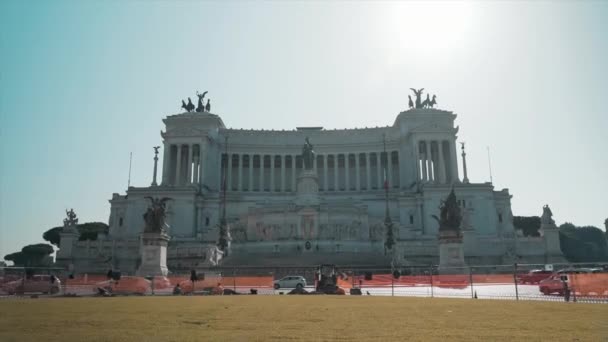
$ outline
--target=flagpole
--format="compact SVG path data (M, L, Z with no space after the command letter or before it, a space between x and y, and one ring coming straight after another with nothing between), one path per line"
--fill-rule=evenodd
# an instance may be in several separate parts
M384 174L385 202L385 218L384 223L386 231L385 254L387 249L391 250L391 272L393 271L394 265L394 260L395 254L392 248L394 244L393 229L393 225L390 217L389 206L389 188L387 168L388 160L388 155L386 151L386 134L383 133L383 152L385 159L383 164Z

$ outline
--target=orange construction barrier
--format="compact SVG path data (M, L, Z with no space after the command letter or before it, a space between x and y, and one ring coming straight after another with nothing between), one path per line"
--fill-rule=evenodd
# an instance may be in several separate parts
M587 274L569 274L568 276L571 288L573 288L577 295L588 296L608 296L608 273L589 273Z

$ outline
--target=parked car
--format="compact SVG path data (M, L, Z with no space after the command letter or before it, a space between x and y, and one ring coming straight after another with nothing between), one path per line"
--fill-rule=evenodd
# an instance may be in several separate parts
M566 281L567 281L568 274L581 274L596 273L597 269L587 268L570 268L559 270L554 274L548 278L544 279L539 282L539 289L543 294L548 295L554 293L556 293L560 295L564 295L564 276Z
M306 281L304 277L300 276L286 276L281 279L274 281L274 287L275 289L286 288L302 288L306 287Z
M556 273L559 274L575 274L592 273L592 269L590 268L568 268L566 269L562 269L557 271Z
M532 270L530 271L526 274L518 275L517 277L518 283L523 284L537 284L542 280L549 278L553 273L554 272L542 269L535 269L537 270Z
M111 294L130 295L143 295L147 293L151 288L151 282L143 277L131 276L123 276L118 280L112 279L100 282L95 284L94 292L97 293L99 288L108 289Z
M33 293L52 294L59 293L61 286L61 281L56 277L52 275L33 275L33 276L12 281L7 283L3 286L5 291L10 295L17 294Z

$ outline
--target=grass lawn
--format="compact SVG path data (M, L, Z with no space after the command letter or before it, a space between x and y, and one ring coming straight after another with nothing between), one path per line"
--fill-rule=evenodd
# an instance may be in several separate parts
M0 341L224 341L417 341L442 341L446 340L483 341L608 341L608 305L598 304L499 301L487 300L392 297L310 296L183 296L179 297L148 297L9 299L0 300Z

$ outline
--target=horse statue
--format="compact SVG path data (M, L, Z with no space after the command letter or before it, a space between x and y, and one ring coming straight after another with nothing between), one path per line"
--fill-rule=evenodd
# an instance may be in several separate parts
M196 112L203 112L205 111L205 107L203 104L205 95L209 92L207 91L206 90L203 94L199 94L197 90L198 104L196 108Z
M414 93L416 95L415 108L422 108L422 104L421 99L424 88L419 89L417 90L413 88L410 88Z
M427 96L426 98L423 102L422 104L422 108L428 108L430 104L431 100L430 102L429 94L427 92Z
M437 104L436 99L436 95L433 95L432 100L428 103L430 104L428 104L430 108L432 108Z
M189 112L192 112L195 108L195 107L192 102L190 97L189 99L188 97L188 102L186 110Z
M188 103L186 104L183 99L182 102L182 107L180 107L184 109L188 112L192 112L195 108L191 100L191 98L188 98Z

